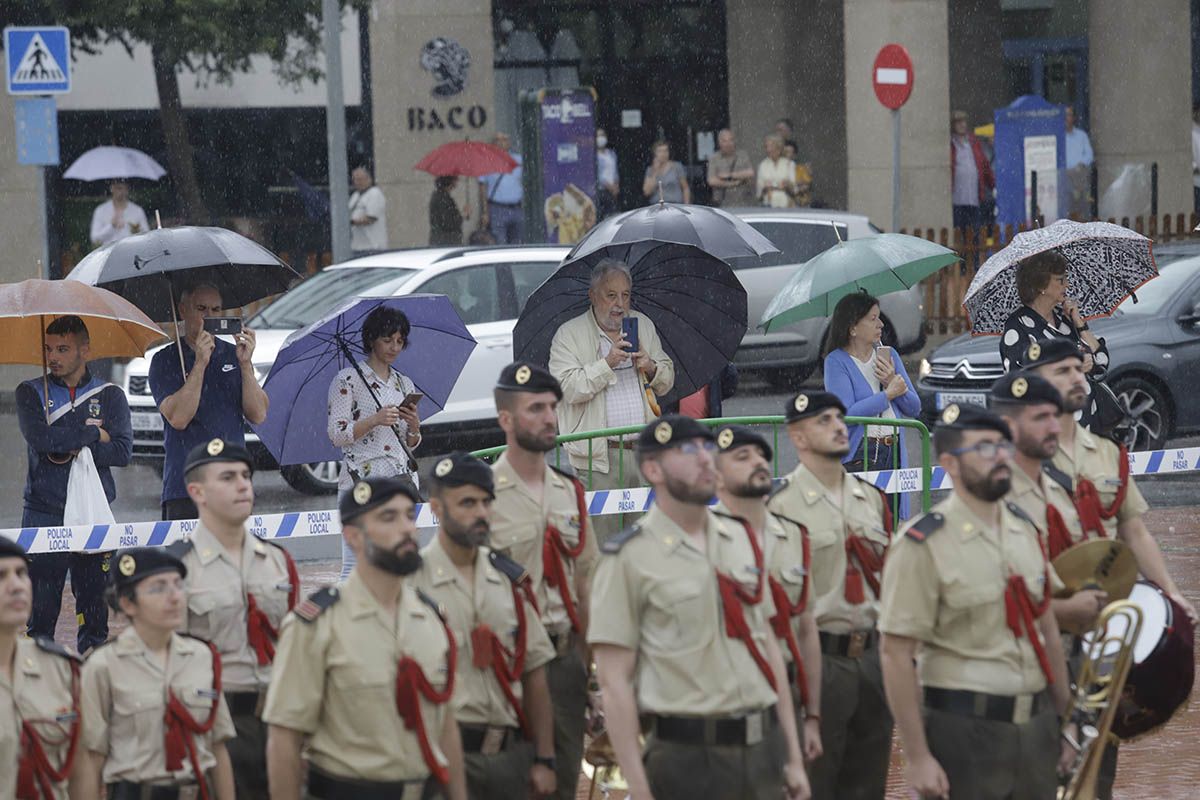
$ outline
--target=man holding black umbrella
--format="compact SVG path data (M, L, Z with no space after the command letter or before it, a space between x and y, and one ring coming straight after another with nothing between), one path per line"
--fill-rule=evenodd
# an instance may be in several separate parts
M244 447L244 420L259 425L267 418L268 400L255 375L251 359L255 345L255 333L246 327L234 336L235 345L222 341L204 329L205 318L222 316L224 306L220 292L214 286L198 285L181 294L178 310L183 324L183 336L176 346L162 349L152 359L149 375L150 388L164 420L164 461L162 507L163 519L192 519L198 516L196 506L189 497L183 479L184 463L188 452L197 445L217 438Z
M631 309L632 279L628 265L609 257L599 261L591 272L589 293L590 307L582 314L559 327L551 346L549 369L562 386L563 400L558 406L559 432L563 434L645 424L660 414L653 396L664 396L674 384L674 364L663 349L654 323L645 315ZM585 484L596 490L637 487L640 478L632 438L610 437L605 446L589 449L589 441L573 442L565 445L570 460ZM596 532L601 542L617 531L615 518L596 520ZM627 317L637 321L637 348L627 339L622 326Z

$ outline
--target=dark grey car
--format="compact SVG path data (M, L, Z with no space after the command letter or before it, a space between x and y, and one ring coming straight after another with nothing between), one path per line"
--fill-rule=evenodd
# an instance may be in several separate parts
M1126 409L1132 423L1117 433L1132 450L1161 449L1170 438L1200 431L1200 244L1188 242L1154 248L1161 275L1137 290L1137 303L1128 298L1111 317L1093 320L1091 326L1096 335L1106 339L1111 361L1105 381ZM920 365L917 389L922 401L922 414L929 420L949 402L974 402L986 405L986 393L991 383L1003 374L998 347L998 337L962 335L940 346Z

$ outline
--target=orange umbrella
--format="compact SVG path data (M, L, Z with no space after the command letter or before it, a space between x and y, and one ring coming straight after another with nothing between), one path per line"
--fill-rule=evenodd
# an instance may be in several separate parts
M17 283L0 284L0 363L44 365L44 334L46 326L58 316L73 315L80 317L89 330L91 359L142 356L153 345L167 338L163 330L135 306L113 292L76 281L32 279Z

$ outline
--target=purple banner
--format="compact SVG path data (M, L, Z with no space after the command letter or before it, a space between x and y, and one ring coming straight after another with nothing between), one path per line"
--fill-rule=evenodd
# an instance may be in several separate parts
M574 244L597 223L596 205L595 98L589 89L560 90L548 89L543 91L540 107L542 182L541 202L545 221L547 243Z

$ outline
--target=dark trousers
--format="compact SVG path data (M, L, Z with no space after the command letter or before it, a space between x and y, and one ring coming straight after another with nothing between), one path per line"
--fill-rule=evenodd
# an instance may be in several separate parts
M495 754L485 755L477 752L464 754L464 759L468 796L472 800L505 800L528 796L529 775L533 762L533 744L527 741L520 741Z
M872 647L859 659L827 654L822 655L821 717L820 726L824 754L809 766L813 800L875 800L884 796L891 751L893 722L884 693L878 647Z
M524 221L523 210L520 204L512 205L505 205L489 201L488 205L489 223L489 229L498 244L523 244L523 231Z
M1057 790L1056 766L1060 751L1058 723L1052 704L1046 703L1046 708L1027 723L1020 725L971 717L940 711L928 710L924 711L926 735L930 751L947 775L952 800L1043 800L1055 798Z
M979 227L981 217L979 205L952 205L953 225L956 228L964 229L968 228L975 229Z
M556 658L547 665L546 674L554 711L554 735L557 787L555 795L560 800L573 800L576 795L577 784L582 761L587 693L587 678L585 669L577 647L571 646L562 657Z
M162 501L162 516L163 520L177 520L194 519L198 518L198 510L195 504L190 497Z
M767 731L761 741L751 746L711 746L664 741L655 736L650 736L643 758L645 770L652 794L657 798L703 798L707 800L776 800L783 796L782 770L787 758L781 727L777 724Z
M230 758L235 781L236 797L240 800L265 800L269 799L267 772L265 755L267 735L266 724L253 713L233 713L232 718L237 736L225 743Z
M29 571L33 589L33 606L28 625L28 636L53 639L61 608L62 596L66 578L69 571L78 621L77 650L82 654L105 642L108 636L108 609L104 597L107 580L109 553L45 553L29 556ZM58 526L62 524L62 513L53 514L25 508L22 520L22 527Z

